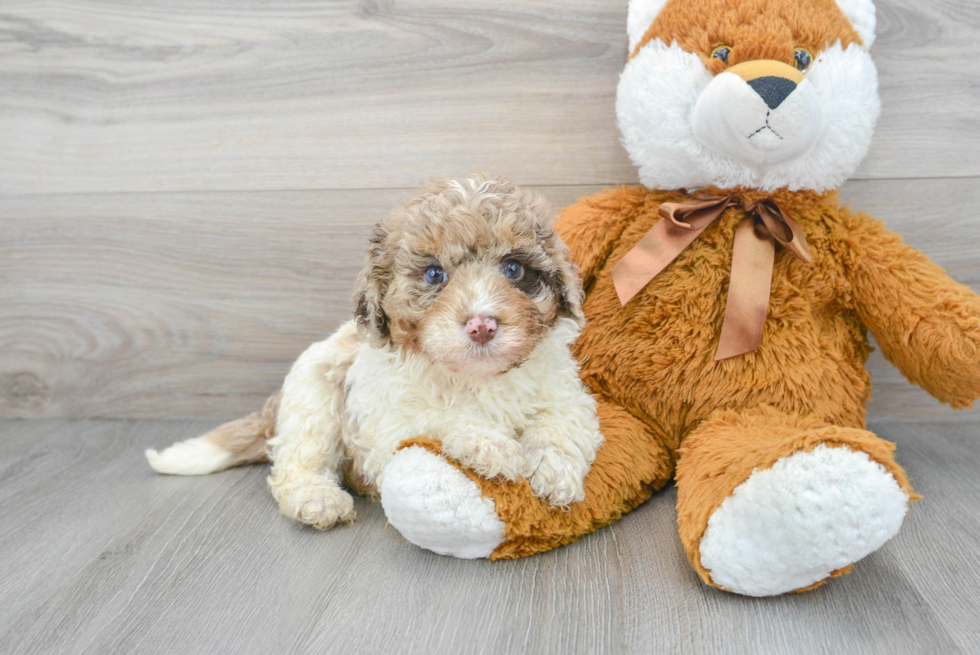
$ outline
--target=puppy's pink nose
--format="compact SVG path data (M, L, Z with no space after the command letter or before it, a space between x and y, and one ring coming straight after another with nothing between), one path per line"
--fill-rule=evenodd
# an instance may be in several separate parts
M487 343L494 337L497 330L497 322L494 317L480 316L473 316L468 319L465 324L465 329L471 340L482 345Z

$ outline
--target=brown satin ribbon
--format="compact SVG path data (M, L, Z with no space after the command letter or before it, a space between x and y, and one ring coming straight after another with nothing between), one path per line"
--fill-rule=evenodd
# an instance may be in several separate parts
M732 269L726 308L715 360L722 360L756 350L760 344L768 309L775 252L777 243L788 249L807 264L812 260L802 229L793 219L783 213L775 202L769 199L743 206L746 215L737 226L733 247ZM734 196L695 196L692 201L663 203L659 209L661 218L613 270L612 277L620 301L624 305L664 269L715 220L729 207L741 205L740 199Z

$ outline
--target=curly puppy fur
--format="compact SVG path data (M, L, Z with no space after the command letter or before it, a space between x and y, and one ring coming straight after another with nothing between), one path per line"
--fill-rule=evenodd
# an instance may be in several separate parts
M160 472L198 474L256 460L256 444L268 439L273 465L269 483L283 513L295 520L322 529L354 519L353 501L342 485L376 498L386 468L400 442L417 437L439 440L445 453L485 478L527 479L534 493L555 507L584 499L583 481L602 441L594 401L582 385L569 346L581 330L583 290L566 248L553 229L555 213L543 199L503 178L490 179L480 174L461 180L435 180L418 195L403 202L378 224L352 295L356 316L325 341L313 344L297 360L285 380L278 406L225 425L202 437L174 445L162 453L147 451L152 466Z

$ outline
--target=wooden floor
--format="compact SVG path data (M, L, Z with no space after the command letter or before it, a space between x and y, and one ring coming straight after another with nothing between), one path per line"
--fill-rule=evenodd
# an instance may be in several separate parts
M0 651L4 653L665 653L980 653L980 556L976 547L980 526L980 425L882 422L872 428L899 445L898 457L925 498L914 505L900 535L846 576L810 593L767 599L742 598L704 587L688 567L675 528L674 489L667 489L618 523L569 546L528 559L497 563L451 559L416 549L386 525L379 506L358 500L356 524L324 533L294 525L279 515L265 484L266 466L251 466L196 479L153 475L144 461L141 450L200 432L214 423L198 420L0 421Z

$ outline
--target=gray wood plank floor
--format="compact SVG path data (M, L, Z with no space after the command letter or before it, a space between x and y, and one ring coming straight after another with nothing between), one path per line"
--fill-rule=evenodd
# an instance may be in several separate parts
M620 522L565 548L524 560L494 563L443 558L413 547L386 525L380 507L359 499L356 524L324 533L302 528L279 515L264 482L266 466L251 466L200 478L157 477L144 463L141 450L201 432L212 420L9 420L0 422L0 653L699 653L980 653L980 555L975 547L980 524L980 424L876 423L872 428L899 446L898 457L925 498L914 506L900 535L846 576L813 592L770 599L742 598L703 587L688 567L675 531L673 489L665 490Z

